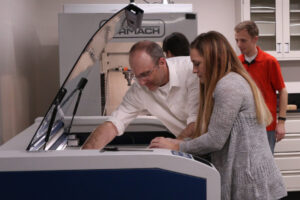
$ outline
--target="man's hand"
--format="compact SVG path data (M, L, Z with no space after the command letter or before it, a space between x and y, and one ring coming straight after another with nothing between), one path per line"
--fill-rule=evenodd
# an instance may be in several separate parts
M286 88L281 89L283 90L278 91L279 93L279 111L278 116L284 117L285 115L286 117L286 113L288 98L288 94ZM285 121L281 120L278 120L275 131L276 137L276 141L278 142L282 139L284 138L285 134Z
M118 132L114 124L111 122L104 122L104 123L100 125L93 131L85 142L82 147L82 149L101 149L114 139L115 135L116 137Z
M276 135L276 141L278 142L284 138L285 136L286 131L285 130L285 123L286 122L282 121L279 120L276 127L275 131Z

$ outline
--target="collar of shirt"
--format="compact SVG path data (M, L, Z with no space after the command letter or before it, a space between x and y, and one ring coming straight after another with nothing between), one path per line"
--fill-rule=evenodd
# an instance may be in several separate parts
M251 57L248 57L243 54L242 55L242 63L247 64L249 65L254 63L256 62L260 62L264 59L263 58L261 53L262 51L259 46L256 46L257 50L257 54Z
M174 58L170 58L166 59L169 73L169 90L173 87L180 87L180 81L175 67L171 67L176 63L177 60L175 56Z
M255 59L257 55L257 54L254 55L250 57L246 56L245 57L245 61L248 61L246 62L251 63L254 59L255 61Z
M257 63L258 62L264 61L264 57L262 53L262 51L258 45L257 48L257 55L255 59Z

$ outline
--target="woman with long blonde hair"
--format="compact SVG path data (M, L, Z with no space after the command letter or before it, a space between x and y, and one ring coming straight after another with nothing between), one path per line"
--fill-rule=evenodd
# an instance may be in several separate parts
M251 88L253 94L256 107L256 114L258 122L261 124L267 125L271 123L272 119L272 115L266 105L260 92L255 83L240 62L234 51L224 36L215 32L211 32L204 34L200 35L198 39L194 40L191 45L191 49L197 49L200 55L203 55L206 62L205 65L210 67L206 67L206 71L204 76L206 77L205 82L200 80L200 101L199 112L197 122L197 127L195 133L195 137L199 136L207 131L207 127L211 114L213 106L213 92L215 89L216 85L219 80L230 72L235 72L242 76L249 84ZM220 38L218 39L213 39L215 36L216 33ZM210 53L204 53L206 52L212 52Z
M272 117L257 86L243 67L231 46L225 37L221 34L215 31L212 31L199 35L191 44L190 56L194 67L193 72L197 74L200 79L200 103L196 128L192 140L184 141L161 138L155 138L150 145L151 148L166 148L199 155L204 155L210 152L212 162L220 173L221 177L221 196L223 200L235 199L242 200L253 199L279 199L286 196L286 190L279 170L276 165L268 144L265 127L272 121Z

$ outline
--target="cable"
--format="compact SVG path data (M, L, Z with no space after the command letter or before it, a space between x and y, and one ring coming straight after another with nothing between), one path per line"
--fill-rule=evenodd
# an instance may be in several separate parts
M103 93L105 93L104 100L105 101L103 110L102 115L103 116L105 116L107 113L106 108L107 110L107 104L109 96L108 93L108 74L110 70L107 70L106 74L105 72L104 75L105 73L104 80L105 78L104 83L105 84L104 87L105 92ZM101 98L103 98L102 96Z

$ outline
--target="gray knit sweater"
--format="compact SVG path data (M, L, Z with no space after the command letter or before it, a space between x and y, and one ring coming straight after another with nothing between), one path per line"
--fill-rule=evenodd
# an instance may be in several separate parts
M280 172L275 163L268 144L265 125L263 126L257 123L254 100L251 89L247 81L237 73L231 72L220 80L216 86L213 97L215 102L207 133L199 137L189 141L180 143L180 151L199 155L211 153L212 158L212 162L220 173L221 177L221 195L223 200L260 200L279 199L287 194Z

